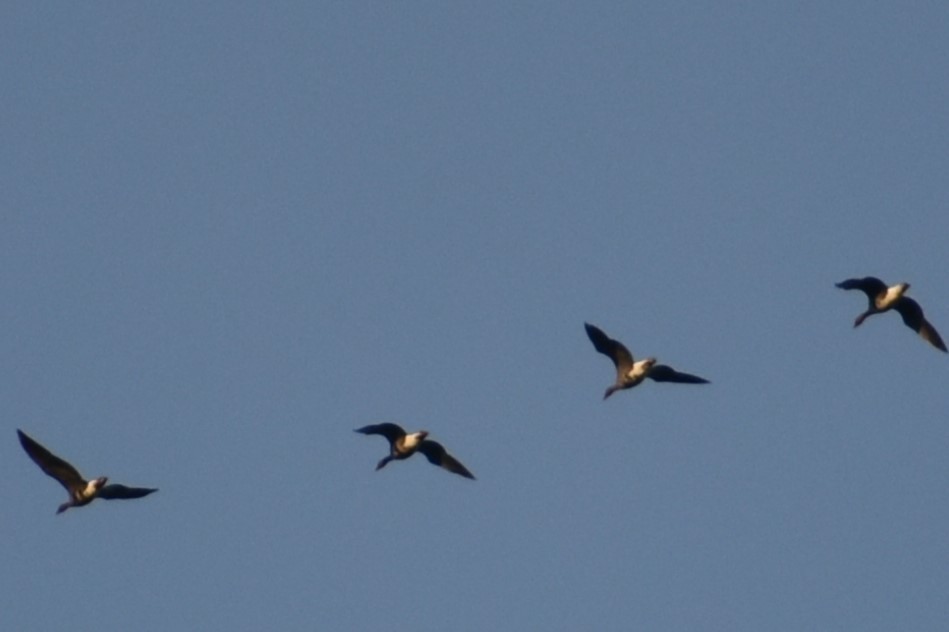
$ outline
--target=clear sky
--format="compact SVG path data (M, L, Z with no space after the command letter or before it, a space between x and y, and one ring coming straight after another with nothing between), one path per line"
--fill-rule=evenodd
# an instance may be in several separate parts
M949 361L888 313L851 328L866 299L832 284L853 275L908 282L933 323L949 338L949 6L944 2L501 2L7 3L0 12L0 365L2 530L0 542L0 629L20 631L449 630L943 631L949 618ZM161 489L142 501L100 502L55 516L66 493L27 459L15 438L19 427L91 476ZM713 381L702 386L647 383L601 401L614 369L584 335L583 321L595 323L632 349ZM387 444L351 430L383 420L428 430L479 477L473 482L432 467L420 457L373 471Z

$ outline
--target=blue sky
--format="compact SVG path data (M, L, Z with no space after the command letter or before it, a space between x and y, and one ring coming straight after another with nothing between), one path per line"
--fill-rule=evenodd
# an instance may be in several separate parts
M865 298L832 285L852 275L907 282L937 328L949 335L948 7L939 2L663 3L206 3L199 5L103 2L11 4L0 11L0 134L0 322L2 326L0 479L5 537L0 542L0 627L13 630L627 630L941 630L949 618L948 359L887 313L852 329ZM15 439L18 426L91 476L161 489L134 503L102 502L55 516L64 491L30 462ZM707 387L648 383L601 402L613 370L583 334L583 321L594 322L633 350L713 380ZM419 457L373 472L387 446L351 429L383 420L428 430L476 474L474 483L432 467Z

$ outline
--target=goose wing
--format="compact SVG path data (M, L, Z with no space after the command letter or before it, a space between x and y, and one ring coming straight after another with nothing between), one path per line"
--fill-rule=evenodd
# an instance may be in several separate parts
M418 446L418 451L425 455L428 461L433 464L443 468L449 471L470 479L476 479L467 468L456 459L448 453L440 443L430 440L425 440Z
M615 365L618 376L625 376L632 367L634 362L631 352L620 342L610 338L602 330L595 326L588 323L584 323L586 332L593 345L595 350L609 357Z
M709 383L709 381L696 375L680 372L667 365L661 365L657 364L652 367L647 376L651 379L657 382L666 382L696 384L702 384Z
M919 334L922 338L938 349L947 352L947 348L941 337L934 327L925 319L922 308L914 299L904 296L894 305L894 309L899 312L904 323Z
M17 433L22 447L30 457L40 468L43 472L56 480L70 493L77 488L84 488L87 484L78 471L71 464L52 453L40 444L17 428Z
M367 425L354 431L368 435L382 435L393 445L399 440L405 437L406 433L402 427L394 423L380 423L382 424Z
M154 492L159 491L155 488L140 488L130 487L119 484L110 484L101 488L98 494L98 498L110 500L115 499L134 499L146 496Z
M883 281L875 277L866 277L857 279L857 278L848 279L836 284L836 287L847 290L857 289L865 293L871 306L875 305L875 298L882 293L887 292L887 286Z

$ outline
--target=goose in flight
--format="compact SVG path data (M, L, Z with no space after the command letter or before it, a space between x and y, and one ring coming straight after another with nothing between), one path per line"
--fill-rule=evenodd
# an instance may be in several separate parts
M947 352L947 347L937 331L924 317L922 307L913 299L905 296L905 292L910 288L910 284L905 282L889 287L882 281L875 277L865 277L848 279L836 284L836 287L847 290L859 290L865 293L868 299L868 309L859 315L854 322L854 327L861 325L866 318L872 315L886 312L892 309L898 312L906 326L918 333L922 338L941 351Z
M61 513L71 507L78 507L86 505L96 498L108 499L132 499L144 497L158 490L157 489L128 487L120 484L107 484L107 477L100 477L87 482L72 465L54 454L17 428L19 440L23 448L31 459L48 475L58 481L69 493L69 500L58 507L57 514Z
M616 381L606 389L603 399L607 398L617 390L628 389L640 384L647 377L657 382L668 382L694 384L710 383L705 379L691 374L679 372L669 366L656 363L658 359L651 357L636 362L629 350L621 343L608 337L600 328L585 322L586 332L596 350L610 358L615 366L616 370Z
M394 423L383 423L372 425L367 425L354 431L368 435L382 435L387 439L390 445L390 454L378 462L376 470L380 469L393 460L405 460L417 452L422 453L430 463L467 478L476 479L467 468L447 452L441 444L426 438L429 433L425 431L408 433L400 426Z

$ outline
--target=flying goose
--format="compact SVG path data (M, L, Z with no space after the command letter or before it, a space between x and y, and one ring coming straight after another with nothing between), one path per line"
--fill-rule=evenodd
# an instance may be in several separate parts
M141 498L158 490L150 488L135 488L117 484L106 485L107 477L100 477L87 482L72 465L49 451L22 431L17 429L20 442L23 448L29 456L45 473L59 482L69 493L70 499L58 507L57 514L61 513L71 507L78 507L86 505L96 498L100 498L108 500Z
M669 382L695 384L710 383L705 379L691 374L679 372L667 365L657 364L657 358L651 357L636 362L629 350L621 343L608 337L602 330L592 324L584 323L586 332L596 350L610 358L616 367L616 382L605 390L603 399L607 398L617 390L628 389L640 384L647 377L657 382Z
M857 289L865 293L868 298L868 309L857 317L854 323L854 327L858 327L869 316L895 309L900 315L904 323L919 334L922 338L941 351L947 352L947 348L939 334L935 329L924 317L922 307L915 301L904 294L910 287L909 283L902 283L889 287L882 281L875 277L865 277L860 279L853 278L837 283L836 287L847 290Z
M378 462L376 470L380 469L393 460L405 460L417 452L422 453L430 463L441 467L449 471L470 479L476 479L468 469L446 451L440 443L426 439L429 433L425 430L412 433L408 433L400 426L394 423L382 423L359 428L354 431L368 435L382 435L387 439L390 445L390 454Z

